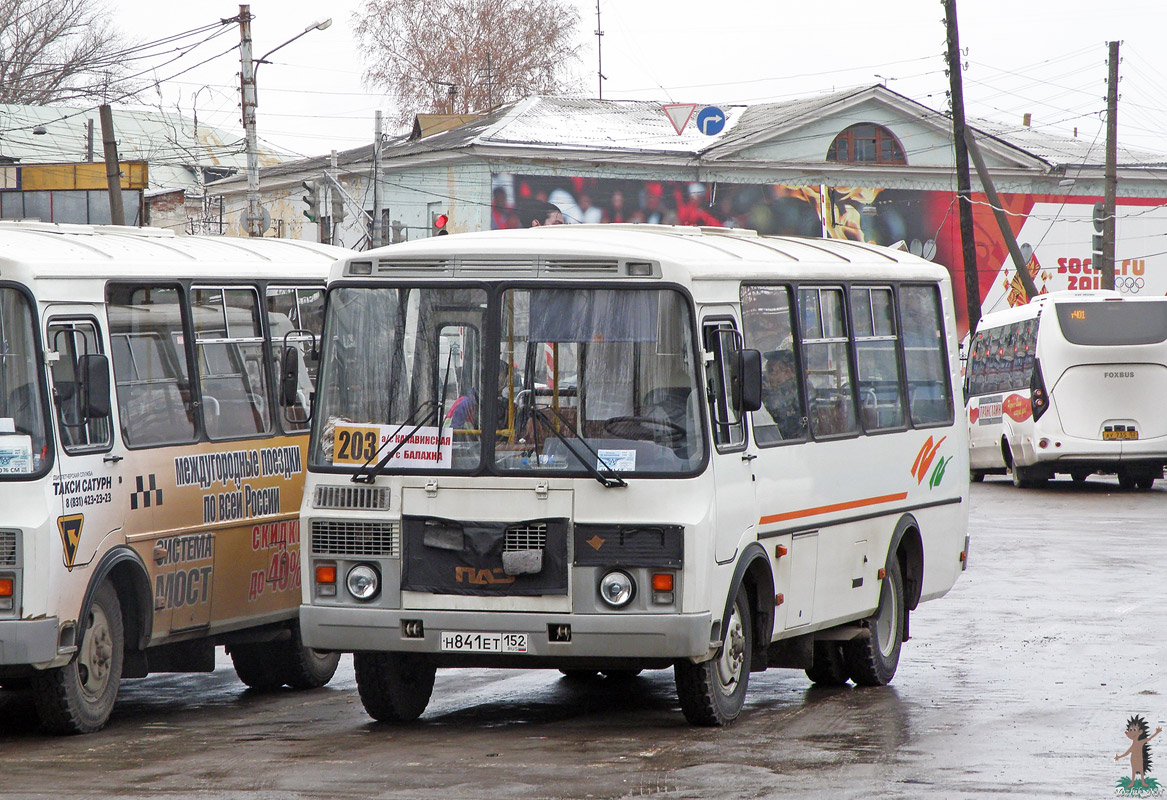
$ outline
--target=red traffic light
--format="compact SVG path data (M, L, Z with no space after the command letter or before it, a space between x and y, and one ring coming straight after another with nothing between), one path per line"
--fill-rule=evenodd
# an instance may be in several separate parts
M444 231L448 222L448 216L444 214L437 214L433 220L433 226L435 230Z

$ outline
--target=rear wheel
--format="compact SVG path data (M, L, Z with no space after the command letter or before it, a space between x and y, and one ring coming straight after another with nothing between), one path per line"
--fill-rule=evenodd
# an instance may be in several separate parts
M1134 474L1126 471L1122 471L1118 473L1118 480L1121 491L1133 491L1137 486L1137 479Z
M1044 485L1048 480L1048 474L1043 471L1039 468L1031 467L1024 467L1014 464L1011 470L1013 483L1015 487L1022 488L1035 488Z
M108 720L118 693L124 658L124 629L119 600L112 584L104 581L93 595L77 653L71 662L63 667L42 671L32 677L31 686L35 706L43 728L53 733L68 734L90 733L102 729Z
M706 726L723 726L732 723L740 713L748 684L753 643L752 627L746 591L742 587L736 596L733 609L724 633L721 647L713 659L696 664L687 660L677 661L674 666L675 680L683 713L691 724Z
M1071 469L1070 474L1071 478L1074 483L1084 483L1090 473L1090 471L1086 469Z
M805 670L807 677L815 684L821 686L841 686L846 684L849 677L842 650L842 643L835 641L820 641L814 643L813 660L811 668Z
M423 713L431 697L437 669L420 655L408 653L356 653L354 657L355 673L359 696L367 712L376 720L387 722L405 722L414 720Z
M298 627L293 630L291 638L284 641L252 643L231 646L229 650L235 670L241 681L251 688L263 691L271 691L286 684L296 689L312 689L322 687L330 681L338 665L340 654L314 650L303 646Z
M986 474L983 470L970 469L969 473L970 481L973 482L983 482Z
M1150 490L1154 485L1156 478L1152 475L1145 475L1137 478L1136 481L1137 488L1141 490Z
M870 636L846 642L843 648L843 656L850 678L862 686L874 686L885 685L891 681L897 669L903 637L905 608L903 584L898 559L892 558L888 566L880 593L879 604L876 611L866 622Z

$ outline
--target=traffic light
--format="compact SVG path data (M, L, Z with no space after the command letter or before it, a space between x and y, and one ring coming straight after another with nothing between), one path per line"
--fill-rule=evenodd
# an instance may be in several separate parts
M434 212L431 217L431 236L448 235L449 231L447 227L449 220L448 215Z
M1103 237L1105 218L1104 205L1100 202L1096 202L1093 207L1092 219L1093 227L1095 232L1092 237L1092 249L1094 253L1099 254L1103 253ZM1096 264L1099 260L1095 259Z
M315 181L303 181L302 186L307 193L302 198L307 207L303 212L304 216L310 221L314 223L318 221L320 217L319 198L319 182Z

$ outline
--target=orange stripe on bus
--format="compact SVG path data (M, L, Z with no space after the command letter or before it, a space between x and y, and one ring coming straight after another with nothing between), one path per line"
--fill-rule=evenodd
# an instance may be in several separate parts
M873 497L787 512L779 514L764 516L758 521L762 525L817 515L892 502L906 499L907 492Z

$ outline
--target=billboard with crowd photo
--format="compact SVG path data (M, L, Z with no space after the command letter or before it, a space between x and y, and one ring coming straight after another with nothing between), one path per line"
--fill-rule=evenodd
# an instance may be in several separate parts
M645 223L748 228L761 234L838 238L887 246L902 241L913 253L946 266L951 273L961 333L967 331L963 260L955 192L943 191L729 183L496 174L492 176L492 229L559 223ZM1091 250L1093 197L1034 194L1004 194L1001 201L1039 292L1101 288L1099 274L1092 266ZM1167 294L1167 246L1154 244L1167 236L1167 206L1162 199L1119 199L1117 212L1116 289L1127 294ZM1026 301L997 221L983 195L973 194L978 285L984 313Z

